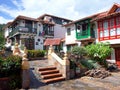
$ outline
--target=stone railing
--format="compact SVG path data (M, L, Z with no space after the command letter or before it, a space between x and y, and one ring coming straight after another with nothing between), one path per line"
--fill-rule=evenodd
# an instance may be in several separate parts
M71 78L70 77L70 69L69 71L70 66L69 68L70 64L69 61L67 57L67 54L64 54L64 58L62 59L55 53L54 52L54 51L51 45L50 46L48 52L48 64L51 65L58 67L57 68L60 72L61 74L62 72L63 77L65 77L67 79Z
M19 48L17 43L16 43L13 50L13 55L17 55L22 57L22 88L24 89L28 89L30 85L30 81L29 70L29 63L27 57L27 50L25 46L24 51L21 51Z

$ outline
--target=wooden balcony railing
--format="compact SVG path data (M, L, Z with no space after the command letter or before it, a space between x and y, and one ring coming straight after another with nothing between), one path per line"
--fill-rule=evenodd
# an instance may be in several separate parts
M18 34L26 33L37 34L37 29L35 28L24 27L18 26L20 27L13 28L11 32L10 31L9 36L12 36Z

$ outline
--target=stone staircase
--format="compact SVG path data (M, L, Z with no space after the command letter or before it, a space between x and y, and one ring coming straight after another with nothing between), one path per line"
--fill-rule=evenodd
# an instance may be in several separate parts
M57 71L57 68L53 66L48 66L50 67L43 67L38 69L38 73L39 73L41 77L43 82L46 83L50 83L60 81L65 80L65 79L59 71L58 69Z

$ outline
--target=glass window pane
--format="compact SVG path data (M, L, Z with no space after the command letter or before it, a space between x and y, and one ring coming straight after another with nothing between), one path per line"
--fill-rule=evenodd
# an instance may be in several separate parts
M71 35L71 28L68 28L67 31L67 35Z
M100 31L100 37L103 37L103 33L104 32Z
M114 27L114 19L111 19L110 22L110 28Z
M104 30L104 37L109 36L109 34L108 30Z
M120 28L117 28L117 35L120 35Z
M103 24L103 28L106 29L108 29L108 22L106 20Z
M116 24L117 26L120 25L120 16L118 17L116 17Z
M112 36L116 35L115 29L110 29L110 36Z

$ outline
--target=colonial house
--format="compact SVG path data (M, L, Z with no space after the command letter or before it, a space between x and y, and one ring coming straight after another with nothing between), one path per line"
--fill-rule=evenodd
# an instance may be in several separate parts
M8 25L7 23L7 27L3 28L5 29L5 36L7 36L7 40L8 39L12 41L12 44L16 43L16 42L20 44L18 45L22 46L20 47L25 46L29 49L34 49L34 36L38 35L37 34L37 24L38 20L33 18L28 17L19 15L19 16L14 19L15 20Z
M65 43L67 47L67 51L71 49L71 47L76 46L74 45L82 46L80 45L85 46L87 45L95 42L95 39L97 35L96 36L97 31L96 33L96 28L97 28L95 23L90 21L98 15L99 14L95 14L95 15L90 16L80 19L64 25L66 28L66 34Z
M53 46L55 50L60 50L60 46L62 50L61 44L62 46L62 41L65 37L65 33L66 31L64 26L63 28L63 25L68 23L72 21L72 20L67 19L52 15L45 14L41 16L37 19L40 21L39 24L42 29L40 29L39 29L41 33L41 30L42 30L43 33L44 31L44 37L42 37L41 38L43 38L44 42L44 49L48 49L49 44L50 45L54 45ZM40 39L40 35L39 37Z
M107 11L100 14L95 18L92 20L97 22L98 39L97 37L96 42L108 42L112 45L110 46L113 47L113 52L112 50L111 57L108 59L112 62L113 62L117 63L120 67L120 4L115 4L110 8L111 9Z
M68 23L72 21L64 18L63 18L51 15L45 14L36 19L34 18L23 16L20 15L14 19L14 21L9 24L9 23L5 26L4 31L5 29L5 37L13 42L11 43L14 44L15 42L19 43L19 44L21 47L26 46L28 50L29 49L42 49L43 51L44 47L44 43L47 38L60 38L60 39L65 37L65 29L62 25L65 23ZM50 42L49 46L51 44Z

